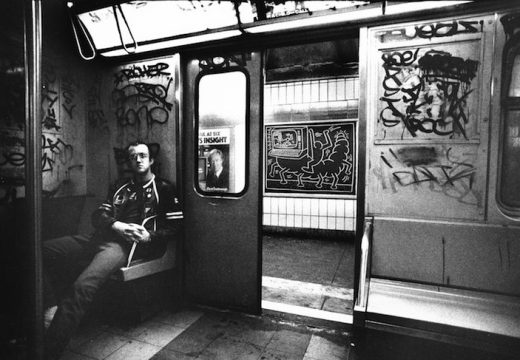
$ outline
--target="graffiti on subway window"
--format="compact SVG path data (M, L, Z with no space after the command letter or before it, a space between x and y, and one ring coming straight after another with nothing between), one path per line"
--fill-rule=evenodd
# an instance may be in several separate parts
M434 138L442 137L468 139L475 133L476 121L476 108L475 81L479 65L478 61L454 55L448 51L432 49L417 48L413 49L383 52L381 56L383 69L378 123L379 137L400 139L407 138Z
M421 24L395 29L390 29L377 34L381 42L395 41L400 40L425 39L440 38L444 38L462 34L474 34L483 32L484 26L484 20L454 20L452 21Z
M406 146L394 148L391 147L381 152L379 157L380 161L378 166L374 168L373 172L379 178L381 187L385 190L391 190L392 193L396 193L405 188L410 188L417 191L426 189L430 191L440 193L464 203L475 205L480 203L480 196L475 185L477 169L475 165L476 153L457 150L444 144L443 146Z
M266 191L285 191L354 194L354 175L355 123L344 123L328 124L311 124L266 126L266 168L265 175Z

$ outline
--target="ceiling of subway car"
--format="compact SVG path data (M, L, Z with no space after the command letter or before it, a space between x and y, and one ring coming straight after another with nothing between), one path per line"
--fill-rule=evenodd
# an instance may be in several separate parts
M188 46L196 46L226 39L243 39L259 34L266 34L270 36L287 31L298 31L302 29L313 29L382 16L384 11L404 12L452 5L468 1L422 1L410 3L398 1L309 1L261 0L219 0L173 1L169 0L155 1L87 0L48 0L43 2L44 6L51 9L49 19L55 11L61 17L55 22L51 20L57 36L63 36L63 26L69 26L68 35L75 39L81 54L90 51L93 55L100 54L106 57L133 54L165 49L178 49ZM63 21L62 13L66 11L70 17L67 21ZM61 9L55 10L55 4L61 4Z

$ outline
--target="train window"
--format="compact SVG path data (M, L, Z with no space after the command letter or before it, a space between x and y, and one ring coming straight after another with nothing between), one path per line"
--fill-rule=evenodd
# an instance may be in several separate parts
M231 68L224 71L212 72L202 72L199 77L197 83L196 126L198 135L197 144L197 156L196 177L197 191L204 195L215 196L240 196L246 191L247 157L247 126L248 104L248 75L242 70L235 68Z

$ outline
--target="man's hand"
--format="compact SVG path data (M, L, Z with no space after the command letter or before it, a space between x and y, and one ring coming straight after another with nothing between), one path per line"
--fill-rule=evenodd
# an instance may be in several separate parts
M137 224L120 222L121 221L117 221L112 224L113 230L127 241L130 242L147 242L151 241L151 237L149 232L142 226Z

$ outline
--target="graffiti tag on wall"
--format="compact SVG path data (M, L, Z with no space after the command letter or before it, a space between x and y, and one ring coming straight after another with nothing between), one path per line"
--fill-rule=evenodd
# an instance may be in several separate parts
M114 73L114 88L111 95L117 126L118 137L122 137L121 142L126 141L130 138L135 137L149 138L149 133L154 126L167 124L173 107L173 77L168 63L158 62L149 64L133 64L123 68Z
M471 46L457 46L450 44L441 50L426 48L386 51L381 53L382 66L380 95L377 139L433 138L469 139L477 133L478 90L477 78L479 66L475 49Z
M311 124L266 126L266 143L265 180L266 192L290 191L295 192L355 194L355 123L337 123L327 124L319 123Z
M475 163L477 154L458 151L448 145L436 146L400 146L380 151L379 165L372 170L380 182L382 189L396 193L405 189L422 190L427 190L432 192L441 193L462 203L474 205L479 205L481 200L480 193L475 186L477 170Z
M419 39L443 38L463 34L473 34L483 32L484 23L483 20L452 20L454 21L419 24L406 27L379 32L377 35L381 43L392 41Z

